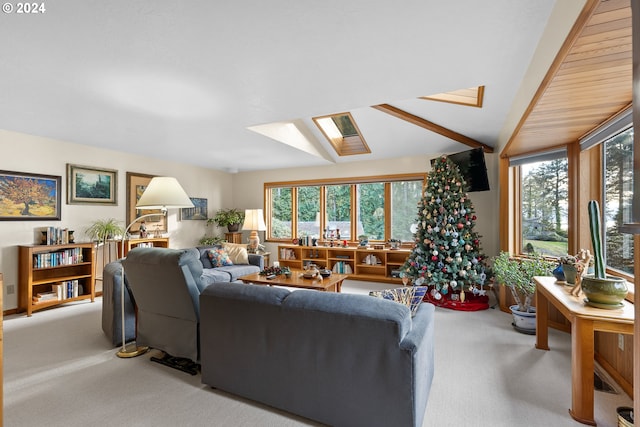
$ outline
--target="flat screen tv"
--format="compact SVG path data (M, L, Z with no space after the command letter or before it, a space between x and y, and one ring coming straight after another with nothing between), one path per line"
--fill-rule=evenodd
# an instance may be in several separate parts
M453 154L446 156L451 160L459 167L462 175L467 183L470 192L486 191L490 190L484 154L484 150L480 148L473 149ZM436 159L432 159L431 161L432 165Z

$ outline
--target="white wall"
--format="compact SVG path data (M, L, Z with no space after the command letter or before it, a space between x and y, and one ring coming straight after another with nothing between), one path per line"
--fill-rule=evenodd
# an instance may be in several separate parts
M233 178L234 199L235 207L243 209L250 208L264 208L264 182L271 182L346 177L353 177L410 173L422 173L430 171L430 159L438 156L432 155L422 155L385 160L335 164L330 166L301 168L296 168L239 173ZM498 252L499 244L497 207L498 203L498 156L494 154L485 154L491 191L470 193L470 197L476 210L477 220L476 230L482 236L481 243L486 256L495 256ZM267 243L267 248L272 254L276 254L276 245ZM243 238L246 242L249 233L243 231ZM263 232L260 239L264 238Z
M262 208L264 204L263 184L266 182L427 172L430 168L430 159L437 156L417 156L379 161L344 163L321 167L295 168L233 174L200 168L191 165L169 162L149 157L138 156L14 132L0 130L0 170L62 176L62 194L61 221L0 221L0 271L4 276L4 311L17 308L18 260L17 245L35 243L35 230L47 226L66 227L75 230L76 241L88 241L83 231L96 219L115 218L124 224L126 216L126 172L176 177L190 196L208 199L209 217L221 208ZM66 163L118 170L118 206L82 205L66 205ZM477 230L482 237L482 245L485 253L490 257L498 253L498 242L497 185L498 181L497 154L486 154L491 192L469 193L477 214ZM227 231L216 228L208 231L204 221L179 221L179 212L169 211L168 234L171 248L193 247L203 235L214 233L219 235ZM7 287L13 285L16 292L7 295ZM275 245L267 244L268 248L275 254ZM247 240L248 232L243 232L243 240Z
M101 149L18 133L0 130L0 170L62 176L61 221L0 221L0 270L4 277L4 310L17 308L18 260L17 245L36 243L34 230L45 226L66 227L75 231L76 242L87 241L84 231L95 219L115 218L124 225L126 218L126 171L144 174L175 176L190 197L208 198L208 208L210 216L219 208L232 206L234 202L231 190L233 176L227 173L200 168L190 165L169 162L147 157L136 156L114 151ZM70 205L66 203L66 163L118 170L117 206L85 205ZM206 231L205 221L179 221L178 210L170 210L168 217L168 234L171 248L193 247ZM9 285L15 285L16 293L6 294Z

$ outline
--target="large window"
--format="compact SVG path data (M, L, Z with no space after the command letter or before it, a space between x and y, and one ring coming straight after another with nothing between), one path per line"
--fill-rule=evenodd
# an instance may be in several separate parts
M543 255L559 257L568 254L568 187L567 160L565 156L557 159L521 164L521 209L522 249L524 253L536 252Z
M337 238L351 240L351 185L331 185L326 187L326 225L325 229L327 230L326 237Z
M357 237L363 236L370 240L384 240L385 236L385 210L384 183L368 183L357 185L358 217L359 221L358 228L360 234L360 223L362 228L362 233Z
M415 223L418 217L417 210L417 206L422 194L422 187L423 183L420 181L400 181L391 183L391 238L402 241L410 241L414 238L411 229L411 225Z
M371 241L386 241L392 238L406 242L414 241L410 226L416 221L417 209L424 180L424 174L387 176L376 178L365 178L306 181L291 183L265 183L265 192L267 223L267 239L284 241L307 236L321 238L337 238L339 233L340 239L355 242L364 237Z
M290 239L293 237L292 226L292 188L274 188L270 193L270 201L269 210L271 214L269 223L270 235L278 239Z
M619 232L619 225L632 222L631 217L633 194L633 128L629 128L610 138L604 142L604 169L605 173L604 198L604 229L607 267L634 275L633 235Z

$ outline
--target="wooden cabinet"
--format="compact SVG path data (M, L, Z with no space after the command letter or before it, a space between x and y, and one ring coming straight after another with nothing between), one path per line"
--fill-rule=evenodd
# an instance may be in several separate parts
M19 246L19 275L18 279L19 303L18 312L26 311L29 317L35 311L73 301L89 299L93 302L95 298L94 275L95 247L93 243L79 243L62 245L31 245Z
M278 260L281 266L288 266L289 268L302 269L307 265L312 263L337 273L348 274L350 279L360 280L401 282L401 278L397 277L397 272L410 254L410 250L404 249L363 249L351 247L300 246L296 245L279 245L278 250Z
M122 253L122 241L118 242L118 258L126 257L126 254L132 249L136 247L154 247L169 248L169 238L162 238L138 238L128 239L124 241L124 256Z

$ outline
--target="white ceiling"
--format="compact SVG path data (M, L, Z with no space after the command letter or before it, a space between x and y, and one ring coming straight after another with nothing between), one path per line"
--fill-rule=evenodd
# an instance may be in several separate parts
M347 0L304 1L300 0L169 1L163 0L45 0L46 13L29 15L13 13L0 15L0 128L71 142L140 154L234 172L376 159L461 151L468 147L369 107L376 104L387 103L486 144L494 146L556 0L413 0L407 1ZM312 122L310 117L351 111L372 154L339 158ZM485 85L484 106L477 108L424 100L416 97ZM306 150L296 149L248 128L278 122L280 132L303 134L309 142Z

